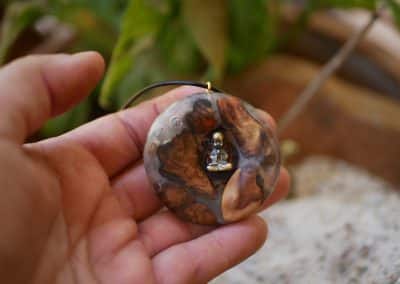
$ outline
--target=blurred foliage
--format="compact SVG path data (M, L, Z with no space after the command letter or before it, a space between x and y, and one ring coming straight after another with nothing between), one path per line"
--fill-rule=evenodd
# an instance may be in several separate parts
M0 47L0 64L7 62L14 43L23 32L29 28L33 28L36 23L45 17L53 17L71 27L76 35L72 46L67 48L65 52L75 52L85 50L95 50L100 52L106 59L110 58L113 52L115 43L118 39L120 28L122 15L128 2L127 0L46 0L20 1L10 0L2 4L5 11L2 19ZM72 110L52 120L44 126L41 132L41 136L46 137L55 136L82 124L103 112L98 106L97 100L101 89L97 88L91 96ZM29 54L29 49L25 51Z
M6 59L7 53L22 31L27 27L31 25L40 17L45 13L43 7L40 3L32 2L15 2L8 6L7 12L4 17L1 29L1 33L0 56L0 63L3 63Z
M362 8L369 9L371 10L376 8L377 4L382 1L374 0L309 0L311 1L307 1L307 5L311 6L316 9L327 8L333 8L331 7L338 8Z
M110 62L104 81L94 92L90 98L73 110L50 122L42 131L45 136L56 135L74 127L102 113L102 108L111 111L118 109L132 93L152 82L169 79L186 79L211 80L217 84L227 75L240 71L277 50L283 38L278 29L281 5L296 2L302 2L304 8L299 20L305 22L309 15L316 10L330 8L362 8L375 10L379 0L310 0L306 1L284 0L143 0L38 0L27 1L9 0L3 2L4 15L2 19L0 49L0 63L5 63L15 42L23 32L45 17L51 16L73 28L77 36L72 46L67 47L65 51L70 52L90 49L99 51ZM386 2L400 26L400 6L396 0L386 0Z
M102 90L102 94L100 98L100 103L104 106L108 106L110 101L114 98L118 99L120 93L126 93L127 89L120 88L127 84L121 84L121 81L132 72L141 73L135 74L145 80L147 78L141 74L144 70L139 70L135 68L135 61L143 61L143 57L148 59L144 61L150 61L157 56L157 51L153 51L157 35L167 13L156 3L151 3L144 0L136 0L130 2L126 10L122 26L122 30L118 41L115 47L108 72ZM152 67L145 64L142 68Z
M119 32L120 19L127 1L91 0L49 0L47 6L47 13L56 17L61 21L72 25L75 29L79 37L77 42L75 43L74 50L88 50L86 49L96 50L108 56L112 51Z
M226 63L226 58L225 53L228 46L228 14L226 0L187 0L182 2L182 15L188 33L193 39L200 52L209 63L208 78L210 80L219 81L223 75Z
M263 57L270 52L272 52L276 46L278 37L277 34L277 26L279 18L279 11L276 5L271 1L270 5L266 5L266 1L262 0L253 0L249 5L249 1L231 0L229 5L230 25L230 41L228 53L228 59L229 71L237 72L241 70L249 64Z

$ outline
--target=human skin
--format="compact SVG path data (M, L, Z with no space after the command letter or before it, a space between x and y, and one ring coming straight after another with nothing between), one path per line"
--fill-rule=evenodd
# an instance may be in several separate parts
M147 133L153 120L171 103L198 90L192 87L178 88L158 98L143 103L133 108L102 117L61 136L26 145L25 140L36 131L50 118L66 111L90 93L103 75L105 63L98 53L86 52L73 55L57 55L31 56L16 61L0 69L0 283L114 283L118 284L147 283L204 283L248 257L264 243L267 233L267 226L261 217L253 216L240 222L220 227L206 227L183 222L167 211L161 210L162 206L148 182L143 166L142 153ZM266 201L264 209L287 195L289 178L286 170L282 169L275 191ZM262 113L265 119L272 121L268 114Z

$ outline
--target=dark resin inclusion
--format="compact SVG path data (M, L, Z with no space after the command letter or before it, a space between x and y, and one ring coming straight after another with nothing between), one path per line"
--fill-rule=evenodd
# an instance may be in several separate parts
M237 98L228 95L217 93L203 93L190 96L172 105L156 119L149 133L144 152L145 165L148 176L164 204L181 218L194 223L211 225L228 223L240 220L258 211L272 191L279 173L280 163L279 152L276 138L273 136L270 125L260 120L255 109ZM223 165L213 172L213 167L207 167L211 162Z

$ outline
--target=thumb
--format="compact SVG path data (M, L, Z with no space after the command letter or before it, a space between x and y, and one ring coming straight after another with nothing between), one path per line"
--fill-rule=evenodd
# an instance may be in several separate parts
M27 136L39 129L50 117L62 113L88 95L102 76L104 71L104 62L102 58L98 53L92 52L84 52L73 55L53 55L31 56L20 59L6 66L0 70L0 138L5 138L16 142L23 143Z

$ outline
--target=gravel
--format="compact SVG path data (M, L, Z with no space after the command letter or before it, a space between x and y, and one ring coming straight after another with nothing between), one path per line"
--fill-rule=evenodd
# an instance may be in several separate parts
M294 177L297 198L279 203L262 214L269 224L269 239L262 249L255 255L213 281L212 284L273 283L297 284L308 283L371 283L400 284L400 194L390 185L360 169L345 163L322 157L311 157L291 170Z

